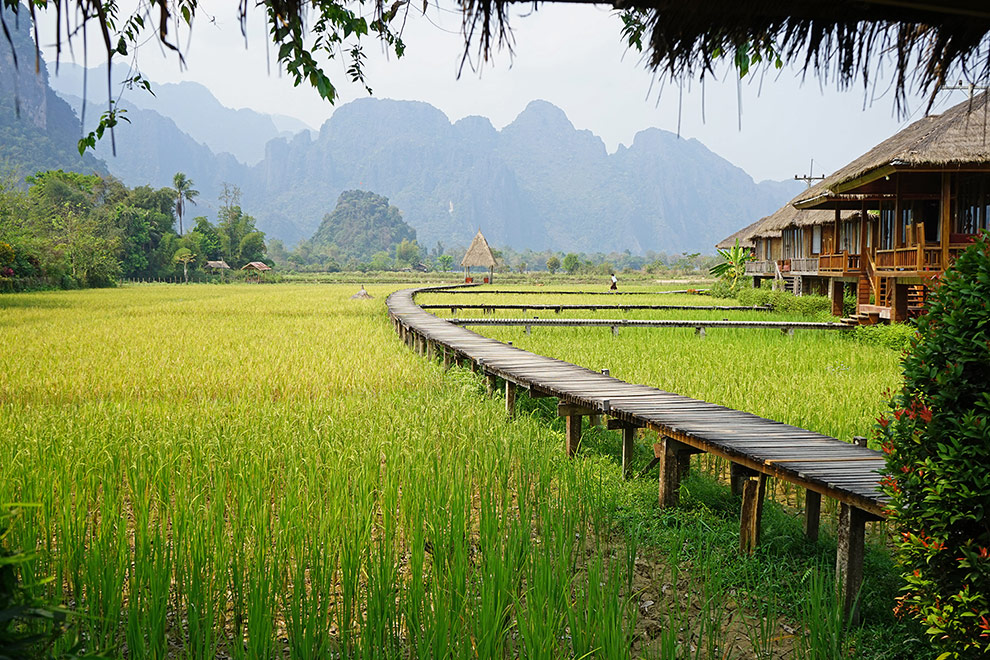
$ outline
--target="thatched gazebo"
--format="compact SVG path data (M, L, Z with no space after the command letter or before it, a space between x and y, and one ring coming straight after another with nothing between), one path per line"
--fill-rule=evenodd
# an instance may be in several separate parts
M485 280L487 284L493 281L493 274L496 260L488 243L479 227L479 229L460 264L465 268L465 282L470 281L470 268L475 267L482 267L489 269L489 275Z
M230 270L230 266L223 260L210 260L205 263L204 266L205 269L209 269L211 272L215 272L223 270Z

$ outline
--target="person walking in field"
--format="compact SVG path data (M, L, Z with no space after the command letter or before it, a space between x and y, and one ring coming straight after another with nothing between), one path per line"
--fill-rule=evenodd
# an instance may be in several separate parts
M617 290L617 279L615 274L611 273L610 277L611 279L611 283L610 290Z

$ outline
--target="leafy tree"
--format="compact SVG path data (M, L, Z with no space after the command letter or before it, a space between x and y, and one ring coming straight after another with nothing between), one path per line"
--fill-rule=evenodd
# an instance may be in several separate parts
M419 262L420 258L420 248L415 240L403 239L396 247L396 263L401 266L412 266Z
M391 270L393 267L393 263L387 252L381 251L374 254L369 262L369 266L371 270Z
M194 219L195 221L194 231L203 237L201 249L201 254L210 260L216 260L222 258L223 246L223 242L215 226L205 217L199 216Z
M986 310L990 294L990 234L985 233L950 266L932 295L928 312L918 320L916 342L903 361L904 383L891 400L890 413L878 419L878 433L887 456L887 473L881 484L890 498L890 518L899 530L898 559L906 585L895 611L923 622L932 641L945 652L939 658L986 658L990 652L990 482L990 329Z
M581 264L580 259L576 253L569 253L565 255L562 264L565 271L572 275L576 273L580 267Z
M177 172L173 178L173 183L176 195L175 200L175 210L179 225L179 233L180 237L184 233L182 221L186 202L195 204L195 200L199 195L199 191L193 189L194 182L181 172Z
M551 274L555 274L561 267L560 259L557 256L553 255L546 259L546 266L548 270Z
M245 262L260 261L265 257L266 247L264 241L265 233L258 231L251 231L242 237L239 244L238 255L238 260Z
M444 272L450 271L453 264L453 257L448 254L440 254L437 258L437 264L439 269Z
M177 250L174 256L174 260L178 263L182 263L183 267L183 274L185 283L188 283L188 265L196 259L196 255L187 248L183 247Z

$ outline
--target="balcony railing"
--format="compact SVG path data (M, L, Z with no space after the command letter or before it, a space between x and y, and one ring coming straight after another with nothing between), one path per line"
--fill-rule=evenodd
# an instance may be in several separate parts
M791 272L804 274L808 273L813 274L817 274L819 269L819 258L815 257L811 258L791 258Z
M942 269L942 250L940 246L924 245L918 245L887 250L878 250L876 254L876 267L878 271L936 271Z
M753 261L745 263L745 273L748 275L755 275L774 274L774 261L764 260L762 261Z
M819 271L829 273L839 273L843 274L854 273L859 273L861 268L861 258L859 254L851 254L846 251L836 254L824 254L819 257Z

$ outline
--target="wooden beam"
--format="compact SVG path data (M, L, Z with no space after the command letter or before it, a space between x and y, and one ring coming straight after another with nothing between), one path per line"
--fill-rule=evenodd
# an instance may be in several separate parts
M740 519L740 552L744 554L752 554L759 544L762 518L762 509L765 496L767 477L761 473L757 479L748 479L743 483L741 512Z
M559 417L582 416L586 416L595 414L595 411L589 408L579 405L560 402L558 405L557 413Z
M821 510L821 494L810 490L805 490L805 499L804 529L807 540L814 542L817 541L819 537L820 520Z
M609 418L606 423L607 430L622 430L628 428L643 428L645 424L633 422L627 422L621 419L615 418Z
M596 412L589 415L589 426L596 427L603 427L603 415Z
M495 374L491 373L486 373L486 392L489 396L493 395L497 388L497 378Z
M865 538L865 523L868 517L866 512L841 502L838 523L836 577L840 601L846 618L855 624L859 621L858 597L862 581Z
M506 379L505 384L505 399L506 411L509 417L513 417L515 413L516 393L516 384Z

